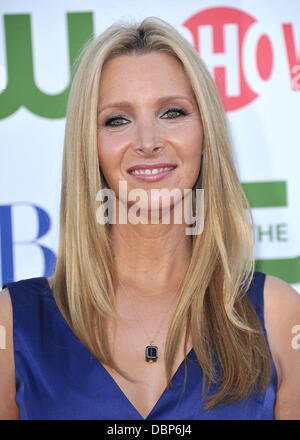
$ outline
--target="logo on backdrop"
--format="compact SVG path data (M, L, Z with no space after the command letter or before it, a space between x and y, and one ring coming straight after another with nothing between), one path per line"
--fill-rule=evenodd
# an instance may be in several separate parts
M221 95L226 112L233 111L247 106L261 95L267 82L272 78L277 62L285 70L290 81L291 90L300 90L300 57L297 53L295 28L292 23L277 23L279 33L275 40L271 34L267 35L263 27L263 18L255 17L240 9L225 7L215 7L199 11L183 23L193 36L195 48L200 54L211 71ZM6 66L0 66L0 119L4 119L15 113L20 107L24 107L30 112L43 118L60 119L65 117L67 98L73 73L72 66L85 43L93 36L93 12L70 12L65 15L67 20L66 33L69 52L70 80L63 91L57 94L48 94L38 88L35 79L35 67L39 61L33 52L34 40L39 36L32 35L31 14L4 14L4 31L6 51ZM52 250L39 242L49 232L51 225L50 218L46 210L30 203L24 202L0 206L0 274L3 282L14 280L15 253L29 246L39 254L43 264L44 276L51 275L56 258ZM245 185L246 194L253 208L287 207L285 182L253 182ZM265 260L258 261L258 269L281 277L291 283L300 283L300 256L292 258ZM22 204L36 216L37 234L33 234L26 240L20 241L13 232L13 221L20 217L19 209ZM277 223L268 225L257 225L256 232L259 242L265 240L283 242L288 240L287 223Z
M259 96L259 90L262 90L264 82L270 79L273 72L274 62L274 47L269 36L263 32L261 24L251 15L239 9L226 7L214 7L198 12L183 23L191 32L196 50L198 51L213 75L221 96L226 111L236 110L245 106ZM282 24L284 46L287 54L287 62L293 90L298 90L293 81L295 72L295 66L300 63L300 59L296 57L295 42L292 23Z
M274 52L281 41L272 42L270 37L264 33L262 23L248 13L240 9L225 7L216 7L200 11L185 21L183 25L191 31L195 47L211 70L227 111L237 110L252 102L263 90L264 85L272 76L275 61L282 63L288 71L290 78L292 90L299 90L300 79L295 80L297 65L300 65L300 59L296 52L296 40L292 23L281 23L282 33L282 47L287 59L282 60L280 56L274 56ZM58 119L65 117L68 92L70 88L70 82L66 85L65 90L57 94L48 94L39 89L34 78L34 66L39 60L34 58L30 14L5 14L4 19L4 28L6 51L6 68L0 65L0 119L4 119L17 111L20 107L24 106L31 112L42 117ZM71 12L66 14L67 18L67 25L66 34L68 39L70 72L70 81L73 75L72 66L78 55L85 44L93 35L93 14L89 12Z
M33 47L31 27L31 16L28 14L14 14L4 15L4 24L7 59L7 78L6 85L3 86L4 80L4 69L0 69L0 82L3 90L0 96L0 119L6 118L17 111L20 107L24 106L31 112L45 118L52 118L57 119L65 117L66 113L67 100L72 76L73 76L72 67L83 47L93 34L93 15L89 12L82 12L80 13L67 13L67 28L66 32L68 39L69 47L70 81L66 86L65 90L57 94L48 94L40 90L36 85L34 71L34 65L39 61L33 57ZM51 44L51 38L49 35L49 44Z
M33 253L37 252L43 261L43 276L47 277L52 275L56 262L56 255L50 248L40 243L40 240L47 234L51 227L51 220L49 215L46 210L30 202L16 202L10 205L0 205L0 250L1 254L0 275L3 284L7 282L12 282L15 278L15 270L16 256L17 252L23 250L22 257L28 255L28 248L32 258ZM31 222L37 233L28 234L28 238L20 240L17 236L17 227L19 222L24 221L25 216L34 216Z

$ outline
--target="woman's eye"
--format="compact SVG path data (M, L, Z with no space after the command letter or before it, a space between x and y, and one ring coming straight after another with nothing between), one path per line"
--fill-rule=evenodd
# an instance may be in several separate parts
M178 108L171 108L166 111L165 111L163 115L163 119L174 119L183 116L187 115L187 113L185 110ZM122 116L116 116L110 118L105 122L105 126L114 127L119 127L125 125L126 125L126 120L127 122L129 121ZM166 115L167 117L164 116Z
M119 116L116 117L110 118L105 122L105 126L118 127L123 125L125 124L121 123L119 122L126 121L123 117Z
M165 119L173 119L178 117L187 115L186 111L182 110L184 109L174 108L170 108L172 109L168 109L164 114L164 115L168 115L169 117Z

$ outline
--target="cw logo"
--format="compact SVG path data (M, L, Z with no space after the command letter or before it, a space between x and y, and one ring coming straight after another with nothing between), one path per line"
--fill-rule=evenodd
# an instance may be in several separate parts
M191 32L195 47L202 57L211 71L222 98L225 109L229 111L238 109L252 102L264 87L264 82L270 78L273 71L274 60L273 47L270 37L264 33L263 29L254 17L240 9L225 7L214 7L198 12L183 23ZM296 51L292 24L285 22L282 26L282 49L286 52L287 60L280 60L285 62L290 75L292 90L300 90L293 82L293 77L296 72L294 67L300 64ZM277 40L274 50L281 42ZM274 59L278 59L279 55Z
M7 74L8 79L6 88L0 95L0 119L5 118L17 111L22 105L33 113L46 118L65 118L67 101L70 83L63 92L55 95L46 94L37 88L34 79L34 62L32 52L32 47L30 15L25 14L23 15L4 15L4 20L6 44ZM91 13L67 13L70 73L70 81L73 75L72 66L85 43L93 36L93 17Z

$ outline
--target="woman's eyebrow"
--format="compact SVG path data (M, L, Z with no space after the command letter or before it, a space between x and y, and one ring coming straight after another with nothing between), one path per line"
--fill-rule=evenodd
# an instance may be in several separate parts
M132 103L127 101L119 101L121 102L117 102L111 103L101 108L99 108L98 113L99 114L108 108L121 107L128 107L132 106ZM174 99L180 99L188 101L191 105L192 103L192 101L187 96L179 95L168 95L170 96L165 96L160 98L157 100L157 104L161 104L166 101Z

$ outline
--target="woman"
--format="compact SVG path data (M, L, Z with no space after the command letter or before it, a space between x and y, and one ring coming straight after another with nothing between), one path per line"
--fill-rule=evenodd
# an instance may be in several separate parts
M230 150L224 112L214 83L196 52L175 29L162 20L151 17L136 25L119 24L111 27L87 46L74 79L68 105L63 164L59 250L55 273L49 280L42 277L6 284L1 295L0 323L7 329L7 349L0 352L1 380L0 384L1 418L44 419L211 419L300 418L299 351L291 343L293 326L300 324L300 298L294 290L281 280L254 271L252 233L245 210L249 208L235 170ZM205 215L202 233L187 234L185 222L163 222L167 211L182 212L182 198L162 196L156 209L152 204L154 190L192 190L193 214L197 208L196 190L204 189L204 203L199 215ZM101 189L111 190L117 198L114 207L115 222L105 223L98 210ZM135 206L139 211L142 221L137 224L129 210ZM135 200L128 196L137 189L148 197ZM158 214L159 222L148 221L154 211ZM129 213L125 222L119 220L119 214ZM120 193L119 182L126 183L125 192Z

